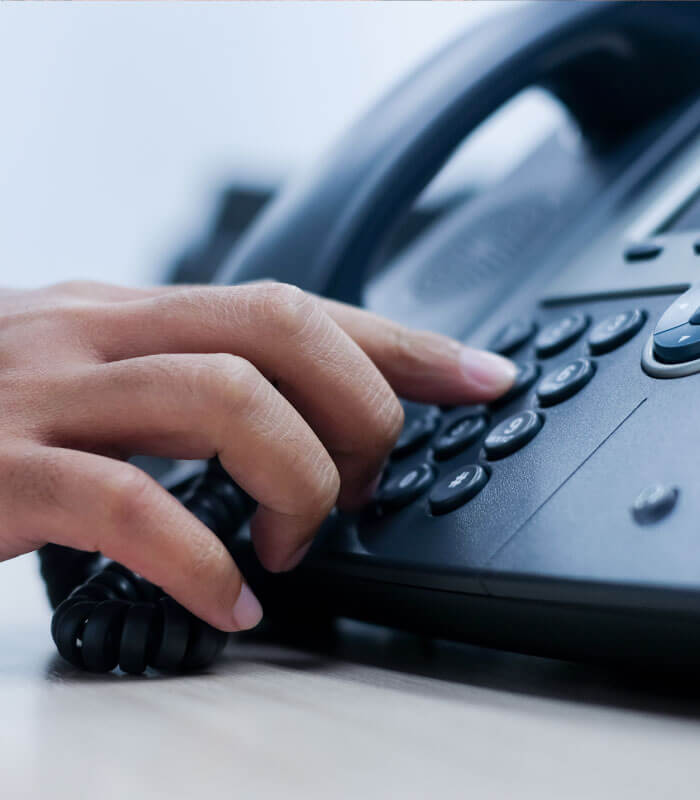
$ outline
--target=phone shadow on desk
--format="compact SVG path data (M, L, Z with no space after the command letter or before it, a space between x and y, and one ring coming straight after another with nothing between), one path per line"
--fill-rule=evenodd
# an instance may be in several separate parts
M331 627L294 634L274 629L258 634L247 634L242 643L246 649L256 642L255 650L247 650L251 657L283 668L321 671L417 694L455 701L473 702L475 690L496 691L523 698L570 702L589 706L632 711L690 720L700 720L700 686L696 672L689 669L649 669L630 664L581 663L504 651L423 636L395 629L342 618ZM231 643L223 657L233 657L235 644Z
M141 676L130 676L118 671L104 674L88 673L75 668L56 654L46 665L45 677L49 682L110 683L125 681L181 681L250 674L262 666L328 676L398 689L411 694L446 699L452 702L473 702L475 690L503 692L515 697L558 701L700 721L700 687L696 673L689 670L647 670L635 665L586 664L494 650L457 642L435 639L372 624L343 619L331 625L299 631L266 626L257 631L231 637L227 646L214 664L200 671L185 673L161 673L150 670Z

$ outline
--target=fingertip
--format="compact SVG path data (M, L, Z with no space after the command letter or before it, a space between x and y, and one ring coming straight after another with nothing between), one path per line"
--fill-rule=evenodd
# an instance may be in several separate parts
M489 400L497 398L510 389L517 375L517 367L512 361L497 354L467 346L462 346L459 357L462 373L472 395L477 394L481 395L478 399Z
M364 485L360 491L351 491L345 487L341 489L337 504L340 509L344 511L355 511L364 508L373 498L381 482L385 470L384 466L381 471L368 483Z
M259 506L250 524L251 538L256 555L261 564L268 572L277 573L291 570L303 559L311 544L318 525L314 525L310 528L302 523L299 518L285 515Z
M238 597L233 606L232 615L236 630L248 630L257 626L261 620L263 615L262 606L253 592L250 588L247 583L243 582Z

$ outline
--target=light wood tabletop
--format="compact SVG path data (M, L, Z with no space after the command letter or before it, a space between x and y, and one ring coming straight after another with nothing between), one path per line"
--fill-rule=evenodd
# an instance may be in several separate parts
M55 656L48 628L50 618L34 555L0 564L0 797L31 799L274 797L294 798L455 797L494 798L654 798L696 795L696 768L700 744L700 696L692 678L679 681L484 650L346 622L324 646L281 645L262 636L232 641L218 663L205 674L172 677L81 674Z

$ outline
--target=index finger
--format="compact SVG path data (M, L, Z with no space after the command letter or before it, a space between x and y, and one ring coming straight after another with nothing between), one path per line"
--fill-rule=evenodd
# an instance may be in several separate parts
M449 337L428 331L412 329L368 311L336 301L319 298L325 310L367 354L383 374L394 390L405 399L438 404L461 404L490 402L506 392L512 386L517 370L511 361L496 354L466 346Z

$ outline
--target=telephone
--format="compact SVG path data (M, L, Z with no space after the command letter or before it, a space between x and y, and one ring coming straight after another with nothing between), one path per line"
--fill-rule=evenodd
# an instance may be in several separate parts
M318 169L273 201L230 254L216 281L229 283L270 276L507 354L519 364L518 379L508 395L492 406L440 408L406 404L406 424L374 502L357 514L332 513L302 565L288 575L267 575L256 563L243 523L253 505L216 464L171 489L224 539L272 617L347 616L499 648L573 659L601 659L646 664L698 665L700 657L700 359L700 7L691 3L536 3L519 7L507 22L496 18L451 44L398 86L350 130ZM86 669L140 672L148 665L168 669L203 666L215 658L226 637L188 614L154 587L115 564L105 566L90 556L45 547L41 563L56 609L51 629L61 655ZM438 219L392 258L376 266L387 235L464 137L518 92L532 86L543 86L564 104L577 124L578 139L553 136L536 149L508 179Z

